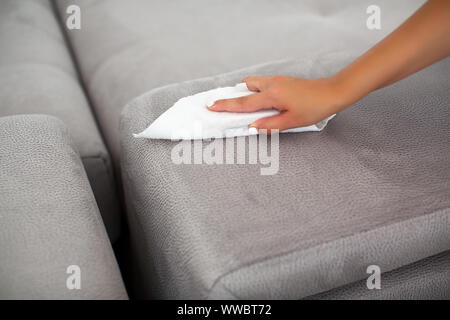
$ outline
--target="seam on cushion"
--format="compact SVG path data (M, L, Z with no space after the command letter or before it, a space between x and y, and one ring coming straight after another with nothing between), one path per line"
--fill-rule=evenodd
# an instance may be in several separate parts
M291 256L305 250L314 250L314 248L319 248L325 245L338 241L351 238L359 235L368 234L375 232L381 229L391 227L405 222L406 221L412 221L422 219L427 216L430 216L434 214L437 214L442 211L444 212L450 209L450 207L444 207L427 214L409 219L402 220L391 224L383 225L373 229L360 232L347 236L337 238L305 249L296 249L283 253L278 254L268 257L262 259L258 259L235 268L217 277L209 289L207 293L207 297L210 297L216 286L225 278L229 276L242 270L247 269L255 265L262 264L271 260ZM223 282L222 286L234 296L236 296ZM385 272L393 271L391 270L386 270Z

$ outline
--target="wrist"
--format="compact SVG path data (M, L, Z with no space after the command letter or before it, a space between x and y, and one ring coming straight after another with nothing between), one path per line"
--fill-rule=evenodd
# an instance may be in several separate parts
M333 102L333 108L335 113L340 111L348 107L360 99L356 93L357 92L352 86L350 82L345 77L338 73L334 75L327 78L326 79L328 86L330 89L331 95Z
M345 108L355 103L379 87L380 79L373 73L368 72L367 67L358 63L353 63L329 78L336 93L336 98L341 106Z

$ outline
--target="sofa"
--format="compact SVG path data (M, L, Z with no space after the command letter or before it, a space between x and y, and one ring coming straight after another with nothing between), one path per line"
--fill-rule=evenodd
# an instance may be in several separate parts
M69 129L76 144L88 176L104 221L112 241L116 240L120 232L120 206L110 154L107 149L83 86L79 81L79 77L62 29L54 12L52 3L48 1L7 0L1 2L0 19L0 47L2 48L0 58L0 116L7 116L21 114L45 114L54 116L62 120Z
M19 115L0 118L0 163L1 167L0 206L1 217L0 232L0 241L2 248L0 252L0 299L127 299L127 293L108 236L76 145L68 129L62 121L52 116L42 115ZM80 278L78 291L72 283L69 276L79 271Z
M5 0L0 3L0 123L2 155L0 159L0 240L0 298L149 299L450 299L450 94L450 62L448 58L392 86L374 92L340 114L321 132L279 135L279 172L270 176L259 175L263 164L175 164L170 158L176 141L135 139L132 135L144 129L181 97L217 87L233 85L250 75L287 75L312 78L333 74L388 34L425 1L376 1L382 10L382 29L373 31L366 27L367 9L373 1L238 1L208 0L188 1ZM65 287L66 267L75 263L92 277L83 281L91 290L70 290ZM67 29L66 22L71 4L80 7L81 29ZM369 265L381 269L381 289L368 289ZM248 148L249 138L226 138L223 142L234 144L239 140ZM73 257L64 252L68 244L74 245Z

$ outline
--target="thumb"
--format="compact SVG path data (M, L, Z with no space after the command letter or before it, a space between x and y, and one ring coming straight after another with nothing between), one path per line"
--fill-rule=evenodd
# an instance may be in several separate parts
M262 118L257 120L251 124L250 123L249 127L253 127L259 130L260 129L265 129L270 133L271 133L271 129L277 129L280 131L282 131L290 128L294 126L291 122L290 116L287 112L283 112L278 115Z

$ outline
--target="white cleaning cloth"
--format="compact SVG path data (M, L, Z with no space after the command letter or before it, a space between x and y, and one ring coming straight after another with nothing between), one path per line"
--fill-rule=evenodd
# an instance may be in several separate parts
M248 128L248 125L261 118L272 116L280 112L274 109L247 113L214 112L207 109L207 106L211 106L217 100L241 97L250 95L256 92L249 91L245 83L240 83L233 87L228 87L218 88L202 92L179 99L175 104L160 116L146 129L143 132L133 135L137 138L166 139L178 140L179 139L187 140L217 138L254 135L258 133L255 128ZM325 127L327 123L334 115L314 125L281 131L282 133L289 132L321 131Z

